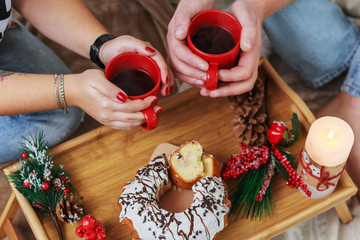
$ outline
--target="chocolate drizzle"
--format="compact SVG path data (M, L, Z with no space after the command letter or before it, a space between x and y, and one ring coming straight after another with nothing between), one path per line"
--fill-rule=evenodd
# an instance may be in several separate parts
M120 221L127 219L131 220L134 228L141 239L213 239L215 235L225 227L224 218L229 212L229 208L223 199L227 196L226 189L221 180L221 178L211 177L200 179L192 188L194 195L194 200L190 207L184 211L179 213L173 213L165 210L159 207L157 197L164 186L168 184L169 180L168 171L166 164L166 157L163 155L155 158L146 166L138 170L135 180L126 185L123 192L118 201L121 206Z

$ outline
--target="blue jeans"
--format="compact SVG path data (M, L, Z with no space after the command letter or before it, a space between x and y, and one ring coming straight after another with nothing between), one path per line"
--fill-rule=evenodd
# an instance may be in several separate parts
M77 129L81 122L82 118L82 110L76 107L70 107L67 115L61 109L10 116L0 116L0 162L3 162L19 158L22 151L19 143L23 141L23 137L27 137L31 134L34 138L40 131L44 132L46 142L48 142L48 146L51 147L63 141L67 138ZM34 36L23 26L18 22L15 27L9 28L0 44L0 70L28 73L50 74L59 73L67 74L71 72L60 59L53 52Z
M269 17L264 22L263 26L275 50L285 62L297 72L302 79L309 85L315 88L322 86L349 68L349 71L340 90L360 98L360 37L359 32L355 25L351 23L347 17L337 5L327 0L297 0Z

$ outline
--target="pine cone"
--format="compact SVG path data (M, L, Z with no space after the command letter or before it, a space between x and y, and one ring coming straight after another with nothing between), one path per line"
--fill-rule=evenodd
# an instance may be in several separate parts
M234 110L234 115L232 121L234 127L233 128L234 135L237 137L240 143L244 143L251 147L261 145L265 142L266 138L266 132L268 128L267 123L267 115L265 112L265 88L263 83L263 79L259 72L259 76L252 90L246 93L239 95L227 97L232 109Z
M52 182L56 190L57 191L63 190L62 189L64 186L63 182L59 179L61 178L55 178Z
M81 201L79 201L75 198L73 194L65 194L59 201L56 207L56 214L59 219L63 222L70 223L72 224L77 222L77 221L81 219L80 217L83 213L83 209L81 206Z

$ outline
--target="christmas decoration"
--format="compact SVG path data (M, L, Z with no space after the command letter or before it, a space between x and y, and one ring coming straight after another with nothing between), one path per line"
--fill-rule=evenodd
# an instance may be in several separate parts
M96 224L96 219L91 215L87 215L82 219L81 224L82 222L82 227L86 230L93 229L95 228L97 223Z
M266 139L267 123L267 115L265 112L264 100L265 96L265 89L263 81L261 77L259 77L256 82L252 90L246 93L240 95L230 96L229 95L228 99L234 111L233 121L233 131L239 142L245 144L249 146L259 146L263 144Z
M63 239L59 223L57 218L56 209L59 204L58 203L62 201L62 207L64 216L69 220L65 221L63 215L60 214L60 221L69 222L75 223L78 218L74 217L71 219L75 205L76 200L70 196L71 200L67 196L70 192L69 188L65 187L65 182L61 181L65 176L67 186L71 188L67 175L63 170L63 164L56 166L53 158L44 139L44 135L41 131L35 139L31 136L25 139L21 145L23 149L21 155L19 171L8 176L8 181L13 183L18 191L29 201L34 208L47 215L51 215L53 221L56 227L60 239ZM70 206L65 205L70 202ZM70 213L68 211L70 207Z
M81 225L76 228L75 233L79 238L83 238L86 240L103 240L107 238L106 234L105 233L105 229L93 216L89 214L82 218Z
M48 190L50 186L49 183L45 182L44 181L41 185L42 190L46 191L47 190Z
M62 222L71 223L71 224L76 223L79 219L80 221L80 216L84 213L83 209L81 206L81 202L72 194L65 194L59 201L56 207L56 212L57 216Z
M23 184L25 186L23 187L29 188L30 186L30 182L26 180L25 180Z
M63 191L64 194L66 194L70 192L69 188L65 187Z
M235 212L239 216L241 212L243 217L260 220L267 216L271 216L271 211L274 206L272 197L271 182L273 176L277 173L286 180L286 184L292 188L300 188L305 192L307 196L311 196L311 192L307 189L307 185L300 178L295 169L294 159L289 152L283 150L284 147L291 146L297 139L300 133L300 124L296 114L294 113L291 121L293 129L288 129L284 122L280 122L274 121L267 131L267 141L261 146L250 147L243 143L241 145L241 153L230 156L227 163L224 163L222 170L222 176L225 180L238 178L238 184L232 192L232 204L231 213Z
M27 158L28 156L29 155L25 152L24 151L21 155L21 158Z

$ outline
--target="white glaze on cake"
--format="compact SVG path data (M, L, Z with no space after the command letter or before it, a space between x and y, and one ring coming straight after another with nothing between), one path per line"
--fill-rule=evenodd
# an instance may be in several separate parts
M220 178L216 177L209 177L201 179L192 187L194 195L194 200L190 207L183 212L177 213L172 213L159 207L157 197L162 188L169 182L168 174L168 170L166 166L166 160L164 156L158 156L147 165L139 170L134 180L126 185L120 197L118 202L121 207L120 222L126 219L130 219L141 240L142 239L213 239L215 235L223 229L227 223L226 218L229 211L229 204L226 189Z

